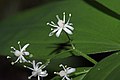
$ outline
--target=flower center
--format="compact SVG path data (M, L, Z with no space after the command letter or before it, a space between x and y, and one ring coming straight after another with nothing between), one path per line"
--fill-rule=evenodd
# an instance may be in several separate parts
M14 54L16 55L14 56L19 56L23 55L23 52L21 52L17 50L16 50Z
M63 70L59 72L59 75L62 77L66 75L67 75L65 71L64 72Z
M58 22L59 27L64 28L64 24L65 25L64 21L60 20Z

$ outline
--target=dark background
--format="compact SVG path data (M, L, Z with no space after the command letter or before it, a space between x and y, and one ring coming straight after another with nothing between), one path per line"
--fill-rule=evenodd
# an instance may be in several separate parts
M4 20L3 19L16 14L19 12L29 9L34 7L41 6L48 3L56 1L54 0L0 0L0 20Z

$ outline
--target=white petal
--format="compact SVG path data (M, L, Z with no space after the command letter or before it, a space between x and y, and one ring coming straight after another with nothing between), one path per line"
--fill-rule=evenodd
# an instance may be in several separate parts
M50 33L49 32L49 36L52 36L56 31L57 33L58 29L59 28L55 29Z
M69 26L70 24L70 26L74 24L72 23L68 23Z
M35 60L34 59L32 64L34 69L36 68L35 64Z
M72 33L69 29L65 28L63 28L64 31L69 34L73 34Z
M75 72L77 70L74 68L68 68L70 69L66 68L68 69L67 74L69 74Z
M61 79L64 80L66 77L65 76Z
M64 77L68 80L72 80L67 76Z
M23 57L25 56L21 56L21 60L22 58L23 62L27 62L27 60Z
M70 28L68 29L74 30L74 28L73 27L66 24L65 27Z
M57 37L59 37L62 30L62 28L59 28L58 32L56 34Z
M40 80L40 77L38 75L38 80Z
M25 51L26 49L29 45L30 44L26 44L21 50L21 52Z
M29 55L31 53L27 52L24 52L24 55Z
M46 77L48 75L47 71L43 71L41 72L40 72L39 76L44 77Z

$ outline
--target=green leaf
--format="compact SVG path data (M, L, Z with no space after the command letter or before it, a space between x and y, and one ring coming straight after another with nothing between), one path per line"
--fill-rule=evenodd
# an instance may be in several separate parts
M86 76L85 76L83 80L120 80L120 74L119 76L120 72L120 53L114 53L114 54L104 59L91 69Z
M21 13L15 16L13 16L10 18L0 22L0 38L1 36L0 43L0 54L3 55L12 55L14 54L10 53L11 48L9 47L14 46L18 48L17 41L21 41L22 46L27 43L30 43L30 45L27 49L27 51L28 51L34 55L34 58L40 59L44 59L48 58L52 55L53 56L64 50L56 49L58 47L59 49L60 44L58 43L64 43L68 41L68 40L65 34L63 32L59 38L56 38L55 35L51 37L47 36L50 32L50 26L47 26L46 23L51 21L51 20L57 23L55 17L57 13L62 19L62 13L65 12L66 12L66 17L68 17L68 13L72 13L71 23L72 21L73 25L74 29L75 27L74 33L72 36L73 42L77 48L78 49L84 53L89 54L106 51L119 50L120 48L120 35L119 37L120 31L120 21L117 19L109 15L107 15L99 10L93 7L87 3L83 0L61 0L63 1L59 1L45 5L41 7L35 8L32 9ZM66 51L65 53L63 53L59 56L57 57L67 57L72 55ZM110 2L113 4L120 3L120 1L114 2L116 1ZM54 53L51 53L55 51L58 51ZM115 6L110 6L113 7Z
M120 9L119 8L120 6L118 0L114 0L111 2L108 0L96 0L99 2L104 5L110 9L114 11L120 15L119 12L120 14Z
M81 68L77 68L77 71L75 73L76 76L72 79L74 80L83 80L83 79L87 73L88 73L91 68L89 67L83 67Z

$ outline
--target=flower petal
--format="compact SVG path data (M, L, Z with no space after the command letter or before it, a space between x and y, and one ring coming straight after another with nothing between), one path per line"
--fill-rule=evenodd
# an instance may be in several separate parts
M24 58L25 57L21 55L21 58L23 62L27 62L28 61Z
M64 77L68 80L72 80L67 76Z
M62 30L62 28L59 28L58 32L56 34L57 37L59 37Z
M21 52L25 51L26 49L29 45L30 44L26 44L21 50Z
M73 30L75 29L71 26L66 24L65 27L69 28L69 29Z
M52 36L56 31L57 33L58 29L59 28L55 29L50 33L49 32L49 36Z
M46 70L41 72L38 74L38 75L42 77L46 77L48 74Z
M67 74L69 74L75 72L77 70L74 68L69 68L68 66L67 70Z
M69 34L73 34L72 33L69 29L65 28L63 28L64 31Z
M35 61L34 59L32 63L34 70L36 68Z
M31 53L27 52L24 52L24 55L29 55Z

